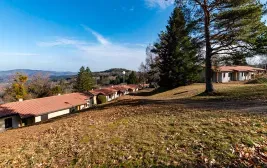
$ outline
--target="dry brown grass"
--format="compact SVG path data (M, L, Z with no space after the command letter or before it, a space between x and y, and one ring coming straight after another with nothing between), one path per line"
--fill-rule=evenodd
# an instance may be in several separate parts
M77 114L40 125L8 131L0 134L0 167L107 167L114 166L133 167L140 166L144 167L157 166L235 166L239 167L255 165L262 166L267 165L267 122L265 98L267 87L260 85L218 84L214 85L221 94L215 97L197 96L203 91L204 85L196 84L191 86L183 87L150 96L126 96L113 103L101 106L83 113Z

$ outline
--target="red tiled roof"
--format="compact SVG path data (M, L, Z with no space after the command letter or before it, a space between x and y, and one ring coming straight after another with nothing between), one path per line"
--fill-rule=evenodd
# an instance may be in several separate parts
M127 90L131 88L129 85L122 85L120 86Z
M213 67L214 70L222 71L226 72L237 71L251 71L251 72L259 70L265 71L264 69L251 67L249 66L221 66L219 67Z
M111 94L113 94L117 91L116 90L109 88L103 88L101 89L97 89L89 91L90 93L96 96L97 95L102 94L107 96Z
M113 94L118 91L125 91L129 89L137 89L138 87L138 85L132 85L134 84L130 85L132 84L128 85L116 85L100 89L97 89L89 91L92 94L96 96L97 95L102 94L107 96L111 94Z
M132 89L137 89L138 87L138 85L132 84L127 85Z
M70 93L72 94L67 94L63 95L55 96L48 97L36 99L27 100L20 102L14 102L0 105L0 117L4 117L5 116L18 114L21 118L25 118L31 116L37 116L51 112L70 108L74 106L85 104L86 104L86 100L87 100L91 97L89 94L79 93Z
M123 92L127 90L127 89L119 85L114 85L116 86L111 87L111 89L115 89L114 90Z

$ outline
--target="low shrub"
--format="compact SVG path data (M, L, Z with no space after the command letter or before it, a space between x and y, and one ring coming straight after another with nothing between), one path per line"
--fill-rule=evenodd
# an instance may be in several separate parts
M99 95L97 98L97 104L102 104L107 102L106 96L102 95Z

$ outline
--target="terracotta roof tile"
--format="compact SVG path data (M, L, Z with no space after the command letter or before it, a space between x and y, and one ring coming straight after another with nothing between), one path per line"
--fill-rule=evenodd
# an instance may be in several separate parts
M70 93L72 94L67 94L63 95L55 96L48 97L36 99L27 100L20 102L16 102L4 104L0 105L0 117L4 117L5 116L18 114L21 118L25 118L31 116L37 116L51 112L52 112L69 108L79 105L86 104L86 100L88 100L91 96L92 95L81 93Z
M97 89L89 91L90 93L96 96L97 95L102 94L107 96L111 94L113 94L117 91L116 90L109 88L103 88L101 89Z
M117 91L125 92L127 89L119 85L116 85L110 88L113 89Z
M251 67L249 66L221 66L219 67L213 67L214 70L222 71L226 72L239 71L251 71L251 72L259 70L265 71L265 69Z

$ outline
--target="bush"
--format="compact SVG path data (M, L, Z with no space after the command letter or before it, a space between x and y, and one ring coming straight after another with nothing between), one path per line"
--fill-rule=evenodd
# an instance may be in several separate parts
M106 96L102 95L98 95L100 96L97 96L97 104L102 104L107 102Z
M245 84L267 84L267 78L265 77L259 77L257 78L249 81Z

